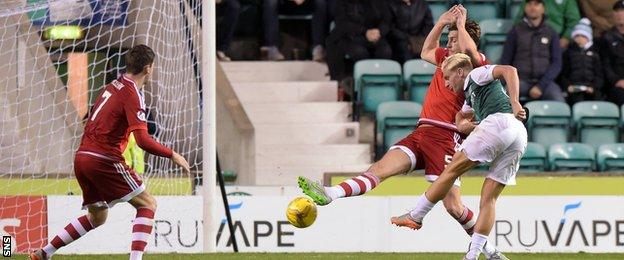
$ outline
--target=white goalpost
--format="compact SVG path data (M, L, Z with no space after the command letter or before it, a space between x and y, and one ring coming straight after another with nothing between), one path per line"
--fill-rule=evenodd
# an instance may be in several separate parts
M149 132L155 139L178 152L190 162L192 174L188 176L172 164L169 159L133 152L129 158L150 193L161 199L156 215L153 238L148 244L148 252L215 252L221 202L216 195L216 66L215 47L216 29L215 0L1 0L0 5L0 169L0 234L13 237L13 252L22 253L42 247L68 218L80 213L81 191L73 175L73 156L80 142L85 117L104 86L125 72L124 54L133 46L144 43L156 52L154 74L144 88ZM127 221L130 210L116 205L111 211L110 219L97 234L83 238L62 249L58 253L126 253L130 235ZM203 186L194 185L203 173ZM101 244L121 240L104 249Z

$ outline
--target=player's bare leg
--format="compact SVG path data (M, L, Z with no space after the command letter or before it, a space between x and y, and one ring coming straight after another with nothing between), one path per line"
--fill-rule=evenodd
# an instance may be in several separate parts
M466 255L465 259L477 259L481 251L494 224L495 218L495 208L497 199L503 190L505 185L488 178L486 178L483 184L481 192L480 207L479 214L471 242L469 251Z
M37 250L29 255L30 260L41 260L50 259L53 254L60 248L78 239L91 230L104 224L107 218L109 208L101 206L90 205L88 208L88 214L73 220L58 234L45 246L41 249Z
M399 217L393 217L391 220L392 223L400 226L406 226L415 229L420 229L422 225L422 221L425 216L435 205L439 201L444 199L450 191L453 186L456 179L469 170L475 167L479 163L469 160L463 152L456 152L452 160L435 182L431 185L425 193L419 197L415 208L410 212ZM404 223L399 223L400 219L407 220L415 224L407 225Z
M447 211L462 227L469 236L472 236L475 231L476 221L477 223L477 217L470 208L463 204L460 193L460 186L454 185L446 196L443 200L443 204ZM488 241L485 244L483 248L483 252L487 260L502 259L508 259L499 251Z
M371 165L367 171L359 176L344 181L337 185L330 187L323 187L320 183L301 176L298 177L298 184L304 193L313 199L316 204L321 205L326 205L338 198L361 195L375 188L382 181L392 176L408 172L411 166L411 161L408 155L399 149L394 149L389 151L377 162Z
M130 254L130 260L136 260L141 259L146 247L149 235L150 235L153 227L153 221L157 205L155 198L146 191L144 191L132 198L129 202L137 210L136 217L133 222L131 251Z

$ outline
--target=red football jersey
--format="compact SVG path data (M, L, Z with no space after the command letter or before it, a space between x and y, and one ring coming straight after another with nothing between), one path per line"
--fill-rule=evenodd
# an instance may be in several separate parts
M450 51L446 48L437 48L435 52L436 65L436 69L427 92L420 117L421 118L420 123L432 124L454 130L457 128L454 126L456 113L460 110L464 102L464 98L463 94L454 92L450 86L446 86L442 70L440 66L446 57L450 56ZM481 54L481 66L488 64L488 62L483 54Z
M134 81L124 75L106 86L102 94L96 101L90 112L84 131L80 147L78 151L94 153L103 156L119 161L124 161L122 154L128 142L128 136L133 130L142 129L147 129L145 105L143 94L139 91L138 87Z

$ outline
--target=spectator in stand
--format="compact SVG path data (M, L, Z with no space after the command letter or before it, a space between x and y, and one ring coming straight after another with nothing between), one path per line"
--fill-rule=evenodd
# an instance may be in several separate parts
M503 48L503 53L501 59L501 64L508 65L513 65L517 69L520 80L520 98L526 100L552 100L565 102L561 89L554 81L557 77L561 69L562 63L562 52L558 41L559 37L556 31L546 23L545 10L544 4L542 0L527 0L525 6L525 17L511 29L507 35L507 40Z
M389 0L388 3L391 16L391 27L388 36L388 40L392 46L394 58L401 63L411 59L420 58L420 54L426 35L430 32L433 27L433 20L431 11L425 0Z
M312 6L313 11L312 16L312 27L313 59L318 60L323 60L325 55L323 45L329 27L328 14L328 0L262 0L262 12L264 32L264 46L261 47L261 55L263 59L270 60L284 60L284 55L278 50L279 34L279 10L283 9L294 14L300 14L304 13Z
M333 7L335 0L317 0L315 3L315 8L311 24L312 42L312 59L315 61L321 62L325 60L326 53L325 50L325 42L328 35L329 31L330 24L334 17L331 11Z
M562 86L568 91L568 103L572 105L577 102L587 100L597 100L600 96L600 90L603 84L603 74L601 62L596 47L593 42L593 33L590 20L584 17L574 28L571 34L573 41L563 55L563 69L561 75L561 80Z
M613 6L613 17L614 27L604 33L602 46L599 48L602 52L601 54L605 75L607 81L604 90L608 99L614 102L620 107L624 102L624 1L618 1Z
M331 78L340 82L340 88L349 96L352 92L351 85L349 80L343 81L350 76L354 62L365 59L375 58L378 59L390 59L392 56L392 50L386 38L389 31L390 16L387 4L382 0L336 0L334 13L336 26L327 38L327 63L329 67ZM345 60L345 56L348 56L348 60Z
M240 5L239 0L216 0L217 24L217 58L221 61L230 61L231 59L226 54L229 49L231 43L238 19L240 11Z
M612 15L612 8L615 3L622 0L602 0L598 1L594 0L578 0L579 5L581 13L591 21L593 29L594 36L598 37L602 35L606 31L610 29L614 25L611 19ZM598 43L598 40L595 42Z
M560 39L559 43L561 48L565 49L569 45L571 32L573 28L579 21L581 17L576 0L543 0L546 11L547 22L557 33ZM522 7L517 15L517 20L519 21L524 18L524 7ZM525 1L525 6L529 1Z

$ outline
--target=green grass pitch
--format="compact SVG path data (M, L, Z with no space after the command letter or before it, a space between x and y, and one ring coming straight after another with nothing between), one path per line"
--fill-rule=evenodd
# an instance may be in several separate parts
M517 185L507 187L502 195L624 195L624 176L604 176L596 177L580 176L576 177L570 176L551 177L537 176L519 176L517 180ZM74 179L0 179L0 195L65 195L70 192L77 195L82 194L78 184ZM405 176L399 176L387 179L379 187L366 194L375 196L400 195L421 195L430 184L418 173ZM187 178L150 178L146 183L149 193L156 195L191 195L191 180ZM484 176L470 176L462 178L462 195L479 195ZM331 180L332 184L336 184L348 177L333 177ZM295 179L292 184L295 185Z

